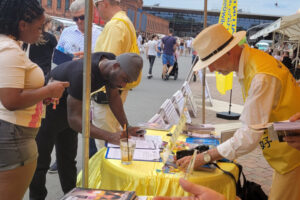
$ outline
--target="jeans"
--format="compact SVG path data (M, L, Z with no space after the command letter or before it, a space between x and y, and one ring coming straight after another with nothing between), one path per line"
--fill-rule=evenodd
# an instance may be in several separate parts
M163 54L162 57L163 66L164 65L170 64L168 65L173 66L175 61L174 60L174 56L172 55Z
M38 155L37 167L34 176L30 185L30 190L29 192L30 200L44 200L47 195L47 190L45 186L46 180L46 175L50 165L51 159L51 153L55 144L56 154L58 172L61 185L63 192L66 193L72 189L76 186L77 169L76 168L76 160L75 160L77 153L78 134L74 130L69 127L67 119L67 113L66 102L60 102L55 111L52 109L52 105L47 106L46 118L43 119L41 127L37 135L36 140L37 143L39 156Z
M156 56L152 55L147 56L149 57L149 63L150 65L149 70L149 74L152 74L152 70Z

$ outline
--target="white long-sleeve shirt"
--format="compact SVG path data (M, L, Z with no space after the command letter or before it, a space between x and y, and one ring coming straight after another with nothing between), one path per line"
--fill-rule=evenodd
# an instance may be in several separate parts
M267 74L257 74L253 78L244 107L243 111L240 118L242 122L243 126L235 132L234 136L217 147L218 152L225 158L232 160L240 156L248 153L255 149L259 143L260 140L263 133L263 131L255 131L248 128L249 125L262 124L268 123L269 121L270 114L273 108L275 108L279 101L281 89L281 85L279 79ZM244 49L240 59L239 66L239 70L237 74L239 78L240 84L244 78L244 58L245 60Z

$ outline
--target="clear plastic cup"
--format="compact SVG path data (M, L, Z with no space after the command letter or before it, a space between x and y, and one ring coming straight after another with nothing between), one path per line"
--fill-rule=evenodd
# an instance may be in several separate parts
M130 165L132 163L134 152L136 145L136 144L134 140L129 140L126 138L122 138L120 141L121 158L121 163L125 165Z

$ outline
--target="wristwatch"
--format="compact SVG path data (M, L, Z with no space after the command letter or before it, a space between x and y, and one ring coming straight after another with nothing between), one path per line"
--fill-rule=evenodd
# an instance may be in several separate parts
M203 157L204 161L206 164L211 162L212 159L209 153L207 152L209 151L205 151L204 153L203 151Z

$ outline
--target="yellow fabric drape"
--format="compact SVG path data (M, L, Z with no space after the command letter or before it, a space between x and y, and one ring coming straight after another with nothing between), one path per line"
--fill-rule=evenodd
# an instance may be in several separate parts
M142 196L189 196L189 193L183 191L179 184L179 179L185 175L181 172L170 174L165 174L157 171L157 169L162 169L162 162L151 162L135 161L130 165L122 165L120 160L109 159L105 159L106 148L102 148L99 152L90 159L89 164L89 187L110 190L117 190L136 191L137 195ZM191 182L211 188L225 195L228 200L235 200L235 182L227 175L217 169L212 172L206 172L200 171L194 172L190 179ZM238 169L234 164L230 163L219 163L221 168L232 173L237 179ZM161 131L147 130L147 134L152 135L161 135L164 142L170 140L170 137L165 135L169 132ZM77 186L81 185L81 171L77 178ZM181 135L178 139L184 141L186 137Z
M219 19L219 23L223 24L228 31L232 34L236 32L237 12L237 0L223 0L223 3ZM218 91L223 95L227 92L225 91L232 90L233 74L232 72L229 74L225 76L218 72L216 72L216 86Z

